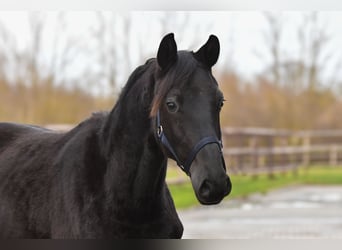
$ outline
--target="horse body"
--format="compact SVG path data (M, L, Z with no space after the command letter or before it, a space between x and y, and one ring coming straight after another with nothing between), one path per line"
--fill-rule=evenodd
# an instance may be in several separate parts
M165 37L161 43L157 58L149 60L133 72L121 94L117 103L110 113L99 113L84 121L67 133L60 133L33 126L5 123L0 124L0 238L180 238L184 230L178 216L171 196L165 181L167 162L168 157L172 158L177 153L181 160L185 159L185 154L202 134L210 133L211 137L217 136L219 132L217 101L222 100L209 70L199 64L191 52L180 52L175 56L173 35ZM191 178L196 194L202 204L212 204L220 202L230 191L230 182L222 166L222 160L216 145L212 144L197 150L191 168L187 173ZM181 142L172 155L158 138L156 116L153 110L157 107L160 111L160 120L163 124L165 133L177 135ZM178 112L171 107L170 102L180 101L181 87L189 97L183 100L182 110ZM188 112L189 119L183 123L193 129L192 119L199 125L186 134L180 124L180 116ZM208 114L201 116L191 114L191 107L196 107ZM170 78L169 68L176 60L178 67ZM175 146L178 139L169 137L170 143ZM196 86L197 82L203 82L203 87ZM208 92L209 99L205 98L204 92ZM191 76L191 86L186 86ZM176 127L169 127L170 123L175 123ZM217 61L214 57L209 66ZM170 98L164 95L169 93L173 94ZM177 90L171 88L178 83ZM195 72L198 77L192 77ZM167 105L162 104L167 99Z
M1 138L0 153L0 193L1 201L0 218L1 228L0 233L1 237L28 238L34 237L34 229L44 227L42 222L48 215L49 208L46 207L49 203L52 181L54 175L52 165L55 155L50 153L55 151L56 143L61 136L55 133L49 133L45 130L34 127L5 123L0 123L0 134L5 138ZM47 232L45 227L43 232Z
M98 149L106 150L98 144L105 142L102 130L104 124L113 118L109 115L97 116L89 119L67 133L57 133L37 128L12 124L0 124L0 134L7 134L11 137L0 149L0 192L1 202L0 219L1 225L0 236L6 238L10 237L19 238L94 238L127 237L180 238L182 233L182 226L175 211L172 200L164 181L165 173L158 173L166 170L165 159L161 155L152 158L148 148L157 146L151 145L151 141L147 136L145 142L140 144L134 142L131 146L129 152L117 154L116 147L121 147L120 139L116 137L115 145L107 144L113 147L113 155L109 156ZM136 170L155 166L157 161L160 171L149 171L156 174L155 182L147 182L144 188L144 176ZM121 159L129 159L129 162L121 161ZM121 140L127 143L126 137ZM146 161L144 155L149 155ZM135 189L140 189L139 194ZM107 161L106 157L112 158ZM129 126L124 128L130 130Z

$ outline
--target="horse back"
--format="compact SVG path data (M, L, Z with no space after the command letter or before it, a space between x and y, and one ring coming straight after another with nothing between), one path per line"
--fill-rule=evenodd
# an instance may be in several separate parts
M12 123L1 122L0 125L0 152L9 145L13 142L19 139L23 136L27 134L33 134L42 131L48 131L48 130L41 127L35 126Z
M94 117L83 122L68 132L63 133L34 126L9 123L0 123L0 225L5 225L0 231L0 238L47 238L52 237L52 226L56 232L57 222L62 221L62 225L68 224L68 219L65 206L74 205L74 201L66 205L65 200L73 200L69 197L74 195L74 182L68 179L78 176L77 183L82 181L83 175L78 177L79 163L76 168L75 161L83 163L84 154L91 158L94 154L94 141L89 142L92 146L89 152L87 144L90 138L94 137L102 119ZM60 230L70 230L72 226L65 228L61 227ZM98 179L89 172L89 178ZM82 169L88 167L83 165Z

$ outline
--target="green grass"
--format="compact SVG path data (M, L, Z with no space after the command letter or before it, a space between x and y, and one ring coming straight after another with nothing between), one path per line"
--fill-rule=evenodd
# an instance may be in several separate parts
M342 168L325 166L314 166L309 168L301 168L296 176L291 172L286 174L278 173L274 175L274 178L270 178L265 175L259 175L257 178L249 176L239 176L235 175L231 176L232 184L233 186L231 194L227 197L225 199L244 197L254 193L265 193L271 190L289 185L302 184L336 185L342 184ZM169 187L177 208L185 208L197 205L200 205L196 198L190 182L180 185L169 185Z

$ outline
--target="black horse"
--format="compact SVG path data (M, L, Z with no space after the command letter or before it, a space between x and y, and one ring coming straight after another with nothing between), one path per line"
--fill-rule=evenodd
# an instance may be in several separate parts
M184 229L176 212L173 201L165 181L167 158L173 158L184 171L190 176L196 196L202 204L217 204L231 191L231 183L226 173L221 150L219 115L224 99L211 72L211 67L216 63L219 53L219 42L216 36L211 35L207 42L196 53L188 51L178 51L173 34L167 34L160 43L157 57L148 61L133 72L124 88L116 105L109 113L98 113L83 122L67 133L60 133L34 126L5 123L0 123L0 237L5 238L181 238Z

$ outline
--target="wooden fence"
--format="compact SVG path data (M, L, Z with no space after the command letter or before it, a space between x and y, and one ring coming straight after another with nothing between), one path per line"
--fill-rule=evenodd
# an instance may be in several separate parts
M342 130L323 130L301 131L280 130L268 128L232 128L226 127L222 129L222 134L224 147L223 151L229 173L233 174L254 175L265 173L271 176L278 172L284 172L293 171L295 174L299 166L306 166L318 164L323 164L333 166L342 165ZM46 128L64 131L68 130L73 126L67 125L50 125ZM188 179L182 174L177 177L169 180L169 183L181 183ZM170 166L173 167L172 161Z
M307 166L317 164L325 164L335 166L342 164L342 130L328 130L300 131L278 130L266 128L223 128L224 154L231 173L240 174L252 174L267 173L271 175L276 172L285 172L291 170L296 171L299 166Z

